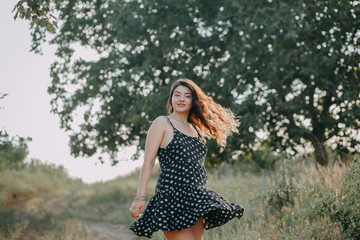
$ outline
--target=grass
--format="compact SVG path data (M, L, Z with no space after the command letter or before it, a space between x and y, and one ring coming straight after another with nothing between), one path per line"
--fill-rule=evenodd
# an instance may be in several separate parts
M87 240L88 238L88 229L86 224L85 224L81 221L77 219L65 219L56 223L54 228L43 236L42 240L68 240L72 239L77 240Z
M344 229L339 223L341 219L336 220L332 214L321 209L320 213L316 210L317 206L324 204L325 199L319 199L312 194L314 190L329 198L333 197L341 191L344 178L348 168L340 162L335 162L326 167L316 166L310 162L299 159L282 163L275 171L265 171L257 173L250 171L241 171L241 166L224 166L220 169L213 171L209 171L209 187L222 195L230 201L242 205L246 211L240 220L234 219L221 227L205 231L205 239L320 239L354 239L345 234ZM154 234L155 239L165 239L162 233ZM348 193L352 196L359 192L359 188L354 188L354 192Z
M299 158L295 159L278 161L279 165L272 171L257 171L243 163L232 165L226 164L215 170L208 170L209 188L222 195L230 201L242 205L245 210L244 215L240 220L233 219L223 226L205 231L205 239L217 240L229 239L356 239L357 236L355 232L359 225L359 206L355 205L359 195L359 171L360 165L354 162L350 167L338 161L334 161L326 167L316 166L310 158ZM110 181L91 184L85 184L78 180L70 179L63 169L39 163L34 163L24 169L2 171L0 175L0 200L3 207L20 204L26 202L24 207L36 217L40 219L47 219L51 226L42 239L87 239L89 232L85 221L101 221L122 224L129 226L134 221L129 215L128 211L137 189L139 169L128 175L120 177ZM12 222L8 225L1 223L0 229L7 229L8 233L15 232L14 227L21 228L14 212L6 207L0 214L13 214ZM147 190L148 197L153 195L159 171L159 166L155 166L150 179ZM56 206L62 205L58 209L44 210L44 206L50 205L51 200L56 200ZM153 239L166 239L161 231L153 234Z
M23 234L22 231L27 229L31 222L39 223L40 229L45 231L44 240L51 239L87 239L79 237L86 233L86 228L76 226L81 226L81 221L77 219L70 219L67 215L66 207L55 215L52 211L58 211L52 206L47 206L51 199L65 199L74 188L81 188L86 185L79 180L69 178L64 168L49 164L44 164L37 160L33 160L30 164L25 164L21 169L2 169L0 173L0 239L11 239L10 237L17 239ZM67 236L77 236L70 238L61 238L60 235Z
M15 231L16 225L18 221L15 209L11 208L8 208L0 207L0 240L1 238L2 237L6 237L4 238L10 237L12 232Z
M37 160L33 160L30 164L26 164L22 169L6 169L1 171L0 178L0 203L4 205L11 204L15 201L20 201L25 198L29 197L34 194L50 192L56 194L67 190L65 188L69 183L73 184L77 182L76 180L70 179L65 171L63 167L57 167L52 164L44 164Z

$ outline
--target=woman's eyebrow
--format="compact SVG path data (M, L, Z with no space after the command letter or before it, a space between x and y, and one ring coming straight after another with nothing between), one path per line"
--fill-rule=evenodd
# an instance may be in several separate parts
M173 92L178 93L182 93L176 90ZM186 93L184 94L192 94L188 92Z

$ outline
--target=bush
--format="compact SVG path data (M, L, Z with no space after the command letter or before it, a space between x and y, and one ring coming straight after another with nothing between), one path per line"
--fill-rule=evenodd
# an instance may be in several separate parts
M359 201L360 197L360 163L356 163L351 166L347 172L345 178L339 191L334 191L328 194L323 194L316 189L312 189L309 194L316 202L313 207L312 214L314 217L329 218L332 222L340 225L341 227L340 231L345 239L360 239L360 205Z
M11 208L4 208L0 207L0 236L3 237L7 238L11 236L11 233L15 230L15 226L18 221L16 214L15 209Z
M295 202L295 198L296 198L298 193L295 189L295 186L286 182L287 181L282 181L278 184L276 189L272 189L266 194L265 199L268 205L268 207L270 211L269 213L273 215L276 214L282 214L284 210L294 207Z
M243 167L245 163L253 165L253 167L248 169L250 170L251 168L253 172L272 171L276 170L276 165L279 160L281 160L281 156L276 154L273 150L266 142L262 142L260 146L258 146L256 150L251 150L245 155L238 158L241 162L242 167Z
M15 169L19 169L23 167L24 165L24 161L26 157L28 154L28 149L27 142L32 140L31 139L31 138L15 137L10 138L6 131L0 131L0 170L4 169L5 168Z

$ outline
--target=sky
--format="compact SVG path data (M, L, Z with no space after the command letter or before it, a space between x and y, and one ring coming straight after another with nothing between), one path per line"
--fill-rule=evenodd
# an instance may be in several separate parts
M50 75L50 65L55 59L55 46L44 45L43 50L43 56L30 52L31 44L31 39L28 20L19 19L14 22L12 10L18 0L8 0L3 2L0 11L0 27L1 31L0 46L0 94L9 94L4 99L0 100L0 130L6 130L10 136L31 137L33 140L28 143L29 153L27 160L35 158L45 163L50 163L64 166L71 177L80 178L87 183L92 183L98 181L105 181L116 177L120 175L124 175L132 171L137 167L141 167L143 160L142 158L135 161L130 160L130 156L134 151L135 147L130 147L121 151L120 155L123 159L117 166L113 167L110 164L110 160L104 154L105 164L100 164L98 157L84 158L75 158L70 155L70 149L68 145L69 139L68 134L64 130L60 129L60 121L58 116L50 112L51 108L50 104L51 96L47 93L47 89L51 82ZM92 52L78 48L75 53L90 56Z

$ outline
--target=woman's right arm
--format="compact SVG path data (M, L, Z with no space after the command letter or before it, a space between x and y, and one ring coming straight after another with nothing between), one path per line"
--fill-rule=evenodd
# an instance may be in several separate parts
M148 183L151 173L152 169L154 165L157 154L159 148L165 132L166 120L164 117L157 117L153 122L148 131L146 140L145 149L144 161L142 167L139 177L138 187L137 191L136 196L141 196L145 195ZM134 200L134 201L131 207L130 213L133 218L137 220L138 212L142 213L145 205L145 201L141 200Z

